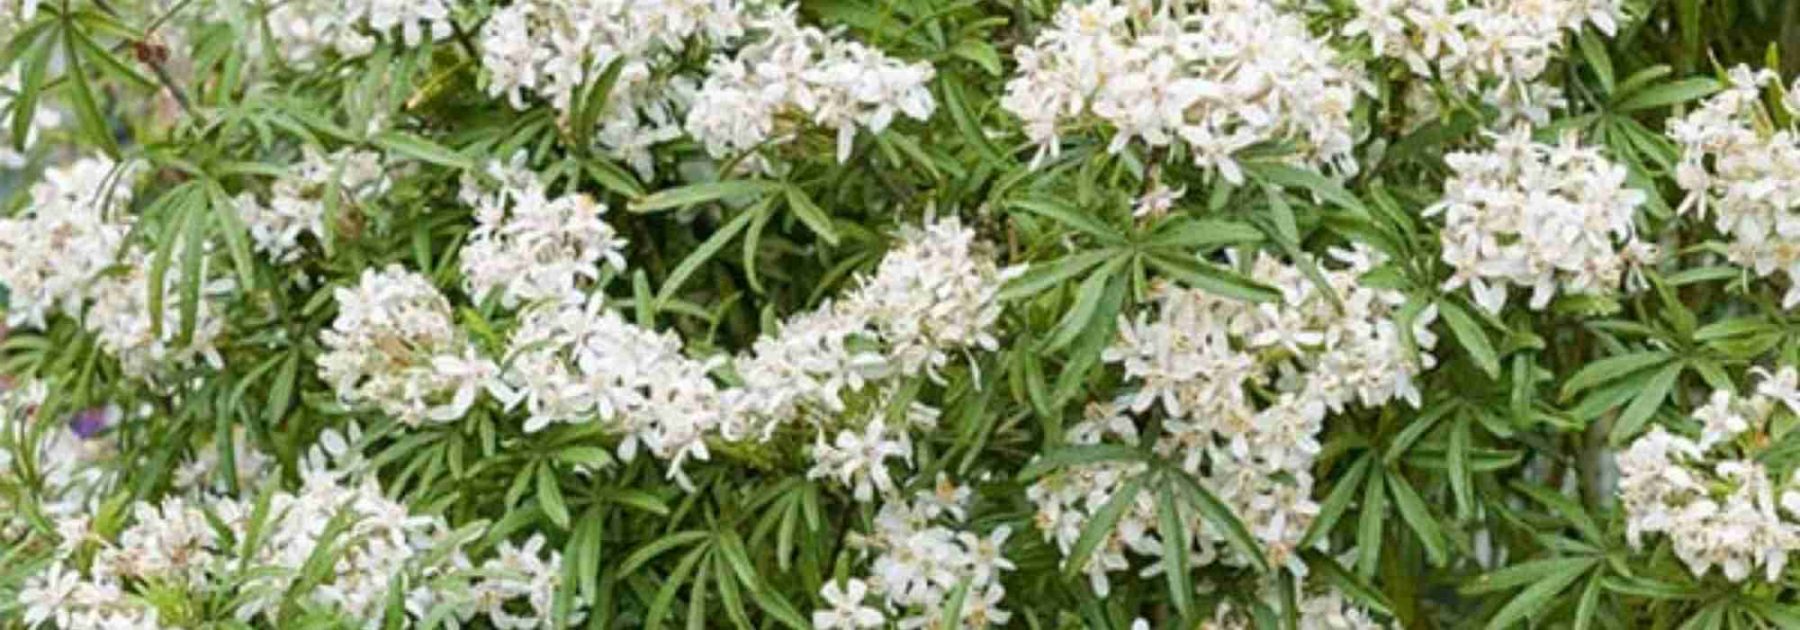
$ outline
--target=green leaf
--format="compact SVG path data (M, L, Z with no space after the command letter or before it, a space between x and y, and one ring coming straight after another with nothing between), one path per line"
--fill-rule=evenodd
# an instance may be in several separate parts
M1363 485L1364 477L1370 469L1372 456L1364 455L1356 460L1342 476L1334 479L1332 489L1320 506L1320 510L1299 545L1304 548L1311 548L1321 537L1326 536L1341 517L1357 494L1357 490Z
M1162 563L1164 575L1177 610L1183 619L1192 619L1194 612L1194 588L1191 581L1188 551L1192 543L1188 534L1181 508L1171 487L1165 484L1158 491L1158 535L1163 541Z
M1102 294L1127 259L1117 258L1110 262L1100 270L1092 274L1080 284L1076 294L1076 300L1057 325L1044 351L1049 352L1057 352L1070 344L1082 333L1088 330L1089 326L1098 310Z
M1002 76L1003 72L999 56L992 46L986 42L972 39L965 39L957 43L952 49L952 54L975 63L990 75L997 77Z
M701 203L733 198L756 197L781 191L784 187L780 183L763 180L722 180L724 181L704 182L662 190L631 203L629 208L631 212L643 213L682 208Z
M1378 569L1382 544L1382 534L1386 512L1386 494L1384 486L1386 476L1382 470L1373 470L1368 474L1363 495L1363 503L1360 508L1357 536L1357 574L1365 579L1372 578Z
M1002 289L999 295L1000 301L1009 301L1037 296L1043 292L1083 273L1104 261L1120 255L1113 250L1107 249L1070 254L1043 264L1033 263L1020 275L1009 281Z
M1492 345L1478 323L1465 311L1453 301L1445 299L1438 302L1439 311L1450 328L1453 334L1477 365L1491 379L1498 379L1500 370L1499 360Z
M1135 502L1146 481L1145 475L1136 475L1126 480L1109 500L1093 513L1063 563L1064 574L1072 577L1084 571L1090 557L1099 546L1112 536L1120 518Z
M1120 444L1092 444L1088 445L1066 446L1055 448L1035 458L1018 473L1016 479L1022 482L1031 481L1051 472L1068 467L1105 462L1120 462L1143 461L1146 457L1144 453L1135 448Z
M73 95L72 104L79 126L92 141L96 142L106 154L114 159L119 158L119 148L105 114L101 111L82 63L83 56L76 50L75 39L66 35L63 38L66 59L69 66L66 73L67 82Z
M1251 302L1277 302L1282 298L1279 292L1232 269L1205 261L1191 261L1158 252L1143 258L1151 267L1187 286L1230 298Z
M1094 237L1103 243L1118 245L1127 244L1127 239L1120 231L1104 223L1098 218L1062 201L1046 199L1025 199L1013 201L1009 207L1051 219Z
M1405 479L1392 473L1388 473L1387 485L1400 512L1403 520L1418 534L1418 541L1425 547L1433 565L1443 567L1448 561L1448 544L1438 523L1417 493Z
M1270 568L1262 547L1238 518L1231 508L1210 491L1202 486L1183 469L1165 465L1164 474L1176 482L1189 506L1219 533L1223 533L1226 541L1239 555L1248 560L1260 571L1267 572Z
M1511 627L1531 615L1549 611L1549 601L1582 575L1596 560L1586 559L1585 563L1568 565L1559 570L1542 575L1500 610L1485 627L1489 630L1497 630Z
M571 521L568 509L564 501L559 482L552 467L547 464L540 464L537 469L536 482L538 500L545 513L556 526L567 529Z
M1618 112L1631 112L1677 104L1701 98L1719 91L1722 87L1718 80L1702 77L1697 77L1670 82L1637 92L1615 104L1612 109Z
M622 561L618 567L619 575L631 575L652 559L675 548L711 538L712 532L690 530L669 534L637 548Z
M671 298L694 272L711 259L746 227L757 214L757 209L742 212L717 230L681 261L665 280L655 299L655 310L661 311ZM765 199L764 204L770 203Z
M1176 248L1191 249L1223 245L1260 242L1263 238L1262 232L1253 226L1234 221L1212 220L1178 220L1167 223L1142 244L1147 248Z
M1609 435L1609 442L1614 445L1622 445L1629 439L1635 436L1670 394L1685 366L1678 361L1667 365L1649 379L1630 404L1620 414Z
M1593 387L1607 384L1638 372L1670 361L1673 355L1660 349L1610 357L1590 363L1579 370L1566 381L1561 391L1561 397L1565 400L1580 392Z
M1600 81L1604 90L1609 93L1614 90L1614 77L1612 65L1604 44L1598 32L1591 27L1582 31L1578 40L1583 57L1589 67Z
M378 134L371 139L374 145L394 153L433 164L464 170L472 170L475 166L473 159L415 134L396 130L389 130Z
M1307 190L1320 198L1353 212L1355 216L1367 218L1370 212L1363 203L1341 185L1313 171L1273 162L1246 163L1246 168L1256 179L1284 187L1299 188Z
M1578 574L1594 566L1599 561L1592 557L1558 557L1525 561L1510 565L1479 577L1458 589L1464 595L1479 595L1513 589L1524 585L1538 583L1557 575Z
M789 208L802 223L829 245L836 246L839 240L829 215L821 208L804 192L797 187L791 185L786 187L786 197Z

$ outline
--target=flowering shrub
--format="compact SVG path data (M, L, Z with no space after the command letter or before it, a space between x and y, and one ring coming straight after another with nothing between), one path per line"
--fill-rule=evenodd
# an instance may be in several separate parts
M0 628L431 627L1078 628L1800 628L1800 317L1800 3L1759 0L1014 0L1003 2L829 0L0 0Z

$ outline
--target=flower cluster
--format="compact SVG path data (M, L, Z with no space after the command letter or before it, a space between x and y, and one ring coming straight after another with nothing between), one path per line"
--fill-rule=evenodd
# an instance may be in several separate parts
M42 328L53 313L80 319L126 374L152 382L170 368L191 365L200 360L216 367L223 361L213 344L224 328L210 298L231 288L229 282L206 282L204 265L200 271L200 301L195 306L191 335L183 342L180 291L184 278L179 265L173 265L161 276L162 310L153 317L150 283L156 280L151 273L153 253L130 241L133 170L101 157L84 159L45 172L43 180L31 187L29 204L22 214L0 220L0 281L10 292L6 323ZM173 249L180 252L186 245L178 242Z
M1022 120L1027 137L1039 147L1034 164L1059 153L1062 133L1096 119L1111 128L1110 150L1117 153L1136 139L1153 149L1182 144L1197 167L1216 171L1234 183L1244 179L1235 155L1253 145L1284 145L1296 161L1354 173L1352 108L1366 81L1358 67L1336 54L1325 39L1311 36L1304 20L1262 0L1228 0L1207 3L1190 14L1177 14L1169 2L1154 10L1144 3L1102 1L1064 4L1055 17L1054 27L1040 33L1035 43L1015 50L1019 71L1007 84L1002 106Z
M1126 380L1138 387L1115 401L1090 406L1088 417L1066 435L1076 445L1111 440L1132 444L1151 438L1153 452L1192 475L1236 512L1273 564L1304 575L1297 545L1319 507L1313 500L1312 466L1320 451L1319 435L1326 417L1355 404L1372 409L1398 399L1419 405L1415 376L1434 365L1435 338L1428 328L1437 315L1430 306L1403 321L1404 293L1360 286L1357 279L1380 262L1375 254L1362 249L1334 252L1344 268L1322 271L1326 287L1315 283L1300 269L1262 253L1249 263L1251 277L1280 291L1280 300L1255 305L1202 291L1164 286L1157 288L1155 318L1146 313L1121 321L1120 339L1102 356L1123 366ZM1141 462L1111 462L1073 467L1041 479L1026 492L1038 509L1037 525L1067 555L1092 516L1148 465ZM1141 491L1131 501L1113 535L1081 567L1101 596L1109 591L1108 573L1130 567L1126 553L1160 556L1157 504L1153 492ZM1249 559L1222 554L1224 533L1191 514L1195 563L1241 565ZM1132 414L1162 412L1161 434L1143 437Z
M132 196L128 172L104 157L82 159L66 166L46 170L42 181L31 187L29 203L22 214L0 220L0 280L9 290L7 323L12 326L44 327L49 316L61 311L78 317L88 296L89 283L111 266L125 246L131 225L126 216Z
M551 198L539 176L521 166L523 154L518 155L511 166L491 165L487 174L499 184L486 187L473 177L464 177L461 200L473 209L477 224L460 256L467 294L478 300L495 293L503 307L511 309L526 303L581 301L584 285L598 279L603 261L615 270L624 270L623 241L602 218L607 208L582 193Z
M277 263L294 263L305 253L300 240L305 234L321 240L326 237L325 218L332 207L341 214L386 192L391 184L379 154L347 148L326 154L311 146L307 146L299 163L291 166L289 172L276 180L264 202L249 192L241 193L235 200L241 217L248 228L256 249Z
M1766 376L1754 393L1744 398L1724 390L1715 391L1706 405L1692 412L1702 431L1697 440L1655 426L1616 457L1619 473L1618 494L1627 516L1627 538L1634 548L1641 548L1646 535L1661 534L1668 538L1675 553L1695 576L1705 576L1715 565L1731 581L1742 581L1760 568L1771 583L1783 576L1789 554L1800 551L1800 475L1783 481L1771 475L1761 460L1778 414L1800 414L1800 374L1791 366Z
M825 584L821 595L833 608L813 612L813 626L822 630L875 628L896 617L901 628L945 627L944 613L951 594L960 588L967 588L959 615L961 627L978 628L1006 625L1012 614L998 607L1006 594L999 575L1016 567L1001 552L1011 529L1003 525L982 536L965 524L971 491L941 475L933 489L920 491L912 501L897 496L884 503L875 518L874 530L853 542L875 556L867 578L850 578L841 588L836 581Z
M359 57L371 53L383 37L390 37L398 30L400 41L409 47L450 37L455 27L449 12L453 3L442 0L290 0L271 5L263 21L267 26L267 50L289 65L309 70L320 64L324 55L332 53L346 57Z
M1727 250L1732 262L1749 267L1764 278L1781 271L1790 282L1782 303L1785 309L1800 304L1800 197L1800 131L1792 124L1773 127L1771 111L1763 105L1762 90L1780 78L1771 70L1754 71L1745 65L1730 70L1730 85L1681 118L1670 120L1669 135L1682 149L1675 180L1689 194L1680 208L1703 216L1710 211L1716 228L1731 239ZM1800 88L1788 93L1780 105L1789 117L1800 116Z
M499 9L491 15L480 33L481 64L487 75L487 91L493 95L505 95L514 107L524 108L527 93L547 99L565 117L580 105L581 92L617 63L617 77L606 96L606 109L598 118L597 142L647 176L652 172L651 147L681 135L680 111L696 81L690 76L674 72L689 42L723 44L743 35L745 28L745 9L738 0L677 0L646 3L627 0L524 0Z
M1306 590L1298 596L1295 625L1298 630L1380 630L1389 626L1374 621L1368 612L1347 599L1341 591L1332 587ZM1207 630L1248 630L1259 627L1253 613L1224 601L1216 610L1211 624L1206 626ZM1271 588L1262 599L1269 603L1270 609L1278 609L1280 593ZM1147 621L1140 630L1149 630Z
M1521 119L1546 124L1551 109L1563 106L1561 90L1552 85L1536 81L1562 48L1565 34L1578 34L1588 23L1609 36L1615 33L1624 14L1621 0L1563 0L1479 2L1460 0L1356 0L1356 17L1343 28L1344 36L1367 36L1375 54L1402 60L1419 77L1441 79L1444 86L1470 94L1478 94L1500 110L1502 123Z
M685 486L690 485L681 467L687 459L709 459L705 438L717 432L726 407L719 387L707 376L716 363L685 357L680 337L671 332L659 332L627 322L617 311L607 309L604 296L596 294L584 302L565 303L527 310L508 340L506 368L499 378L505 383L504 401L510 407L522 404L529 414L524 427L529 433L556 423L580 424L599 420L623 438L618 448L621 458L631 460L640 446L669 463L669 475Z
M797 5L752 20L751 27L757 38L730 55L717 55L709 64L707 78L696 93L684 127L716 158L750 150L769 140L782 141L789 136L778 118L791 112L816 125L836 130L838 162L848 160L858 128L877 133L884 131L898 114L923 121L932 115L936 104L927 86L936 73L928 62L904 63L876 49L797 23Z
M688 459L708 460L707 437L765 442L780 428L801 419L820 431L815 476L841 479L865 501L893 488L883 461L911 454L904 435L912 426L930 426L936 410L911 402L905 426L885 426L891 387L848 402L846 396L895 374L938 371L957 349L997 347L991 332L999 316L997 289L1018 270L1002 270L980 251L973 232L953 219L901 231L902 243L887 255L874 274L860 277L856 289L839 301L792 318L776 335L763 337L732 363L741 385L725 388L709 376L724 361L689 359L678 336L629 323L599 295L526 309L509 339L504 371L495 390L507 405L527 409L526 431L536 431L555 423L606 422L621 437L620 457L631 458L640 445L670 464L669 476L687 485L681 466Z
M560 578L560 560L553 551L547 561L539 557L542 538L534 538L521 548L503 542L497 556L475 570L461 547L481 533L478 527L455 531L440 517L412 513L407 506L385 496L374 479L362 479L353 467L333 466L349 456L349 436L328 430L305 460L298 490L265 492L252 501L213 495L168 497L157 503L139 502L130 506L129 525L112 536L97 529L93 512L59 515L56 550L48 565L26 583L19 596L27 626L48 622L65 629L153 628L182 625L183 608L166 606L172 593L228 603L230 615L242 622L282 620L284 604L297 601L348 620L375 625L397 599L414 620L444 611L447 617L467 621L479 613L501 628L545 628L550 622L549 598ZM507 605L524 598L531 614L520 615ZM320 575L316 565L323 560L331 569Z
M1627 185L1627 169L1604 158L1598 148L1580 145L1574 133L1565 133L1556 145L1532 141L1528 128L1520 127L1507 134L1495 134L1492 150L1452 153L1445 158L1455 175L1444 184L1444 198L1425 211L1426 216L1443 216L1442 257L1456 272L1443 286L1446 291L1468 285L1476 303L1493 313L1505 306L1509 286L1531 289L1530 307L1541 310L1558 293L1592 294L1613 292L1636 266L1654 259L1655 247L1638 239L1634 225L1635 210L1647 199L1644 192Z
M330 329L320 332L326 351L318 359L320 377L333 387L341 401L370 405L410 426L426 421L449 422L462 418L482 390L495 382L499 367L479 355L454 322L449 302L425 277L392 264L383 270L366 269L355 287L340 287L333 292L339 309Z
M998 349L993 332L1000 314L998 291L1005 282L1023 272L1023 267L998 268L971 231L955 218L901 231L901 243L887 254L874 273L857 279L855 289L836 302L793 318L775 335L758 340L749 354L737 358L734 366L744 385L729 392L732 413L723 429L728 437L752 436L763 441L782 427L799 420L817 432L811 476L836 479L851 487L858 501L871 501L879 489L884 496L897 490L887 471L887 459L911 462L911 430L935 427L938 410L913 400L900 401L895 392L902 384L896 376L919 374L936 381L956 351Z

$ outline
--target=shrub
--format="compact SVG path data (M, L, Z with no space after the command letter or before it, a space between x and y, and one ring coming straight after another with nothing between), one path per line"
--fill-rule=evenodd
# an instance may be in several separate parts
M1800 277L1799 2L1669 0L998 1L744 0L0 0L0 314L0 627L710 627L931 628L1800 627L1789 554L1800 550Z

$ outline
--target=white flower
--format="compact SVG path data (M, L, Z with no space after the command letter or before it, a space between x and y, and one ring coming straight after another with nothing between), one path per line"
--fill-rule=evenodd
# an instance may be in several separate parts
M940 478L940 492L921 492L917 501L906 501L897 494L886 495L875 519L874 530L851 540L876 556L869 564L867 595L879 597L884 608L859 611L865 597L862 580L852 578L846 592L823 594L834 610L814 612L815 626L836 628L877 627L886 619L881 610L900 617L896 624L902 628L942 627L946 620L941 618L950 594L960 587L967 587L961 615L963 627L977 628L1007 624L1011 613L998 608L1005 595L999 574L1014 567L1000 552L1010 530L1001 527L984 537L955 521L944 522L943 517L952 514L940 509L935 494L957 496L967 492Z
M840 589L836 580L829 581L821 588L821 597L833 607L829 610L817 610L812 613L812 624L820 630L849 630L880 627L886 619L877 609L862 605L868 593L867 585L860 579L852 578L845 582L845 586Z
M836 156L839 163L848 159L859 128L878 134L887 128L898 114L925 121L936 108L928 86L935 73L929 63L905 63L859 43L843 40L816 28L797 24L797 4L748 21L750 29L758 37L731 55L716 55L708 65L708 76L696 92L684 128L715 157L722 158L746 151L768 141L785 142L791 136L777 135L777 117L790 111L821 127L836 130Z
M229 281L207 281L205 264L201 268L201 299L195 305L191 333L182 344L182 266L175 265L163 276L161 328L150 310L151 253L127 240L133 229L129 207L135 170L100 157L79 160L64 167L47 170L42 181L33 185L25 213L0 220L0 281L10 292L6 324L43 328L53 314L78 318L128 375L161 386L168 384L160 377L203 360L214 368L223 362L213 343L224 328L211 299L231 288ZM173 247L180 252L187 244L177 242Z
M1260 253L1247 265L1252 278L1278 291L1279 299L1258 305L1190 289L1158 286L1152 296L1155 308L1134 318L1121 316L1120 339L1101 356L1106 362L1121 364L1126 382L1137 387L1108 404L1091 405L1086 419L1066 432L1071 443L1091 444L1113 439L1132 444L1148 437L1156 454L1180 466L1229 506L1263 546L1265 559L1298 575L1305 574L1298 543L1321 508L1313 499L1312 467L1323 449L1319 437L1327 417L1352 405L1375 407L1399 400L1417 406L1423 401L1413 379L1435 363L1430 325L1437 315L1432 308L1420 309L1409 323L1399 320L1407 299L1403 292L1362 287L1357 279L1383 262L1378 255L1361 248L1331 253L1341 268L1321 267L1321 274L1336 302L1299 267ZM1115 462L1077 466L1045 476L1027 490L1027 498L1038 508L1036 525L1064 554L1070 553L1093 515L1117 497L1125 482L1146 465ZM1163 546L1155 495L1141 490L1132 497L1112 536L1079 568L1102 597L1111 588L1107 573L1129 569L1129 554L1160 557ZM1227 548L1221 533L1191 513L1187 530L1195 564L1241 566L1250 560ZM1140 436L1130 414L1147 412L1154 406L1163 413L1160 435ZM1408 326L1416 356L1410 350L1401 326Z
M506 97L514 107L524 108L528 94L544 98L565 117L572 112L586 88L616 63L618 75L606 97L606 106L597 119L596 143L647 178L654 173L651 147L682 135L681 115L697 80L678 71L687 45L727 44L744 35L747 20L745 3L735 0L524 0L497 9L486 21L478 38L488 94Z
M603 262L616 271L624 270L623 241L602 218L607 208L585 195L569 195L551 199L545 186L535 174L522 169L522 152L511 166L491 165L488 174L500 184L488 190L470 178L464 179L462 198L473 207L477 225L460 254L467 292L478 300L496 292L502 306L511 309L527 303L550 301L581 301L584 288L598 279Z
M292 263L303 254L301 237L306 235L323 240L326 235L324 220L328 206L335 204L340 216L386 192L391 185L379 154L346 148L326 155L310 145L303 149L303 160L272 185L266 201L260 201L254 194L242 193L236 199L239 213L249 230L256 248L276 263Z
M1445 225L1440 234L1443 260L1457 271L1443 286L1447 291L1469 285L1477 304L1494 313L1504 305L1508 286L1530 290L1529 307L1541 310L1558 293L1608 293L1617 289L1632 269L1654 255L1654 248L1638 240L1634 224L1635 209L1644 203L1646 194L1626 184L1627 169L1604 158L1596 148L1579 145L1573 133L1565 134L1556 146L1532 142L1528 127L1519 127L1509 134L1494 136L1495 147L1490 151L1452 153L1445 160L1456 175L1445 184L1444 198L1424 211L1427 216L1442 215Z
M252 51L277 55L286 63L304 69L317 68L326 52L353 58L370 54L380 38L398 35L397 39L409 47L449 37L453 30L449 12L450 5L443 0L289 0L272 6L265 17L267 41L260 37L265 31L257 28L258 39L251 41Z
M1169 10L1132 12L1108 0L1065 4L1055 16L1055 26L1042 32L1032 44L1014 50L1020 68L1007 85L1001 106L1022 120L1027 137L1039 146L1033 165L1058 154L1064 129L1095 119L1112 127L1108 150L1116 153L1136 140L1151 148L1169 147L1180 140L1197 166L1218 172L1233 183L1244 179L1234 154L1252 145L1290 143L1292 161L1354 173L1351 109L1366 80L1354 64L1339 57L1322 38L1312 36L1304 19L1261 0L1231 0L1209 3L1182 17Z
M1770 127L1771 108L1763 102L1763 88L1779 78L1770 70L1755 71L1741 64L1730 71L1731 84L1682 117L1669 120L1667 135L1681 147L1681 159L1676 168L1676 182L1688 193L1679 210L1705 217L1710 210L1715 228L1729 239L1726 252L1732 262L1751 269L1758 277L1786 276L1788 287L1782 301L1784 309L1800 303L1800 215L1794 211L1800 207L1800 129L1792 125ZM1800 114L1800 100L1784 99L1782 105L1790 115Z
M1548 110L1567 105L1551 95L1554 86L1538 81L1553 57L1563 52L1565 39L1591 24L1603 33L1612 34L1624 13L1621 0L1552 0L1486 3L1463 0L1356 0L1356 15L1340 32L1347 37L1366 36L1375 55L1402 60L1414 75L1431 80L1453 94L1479 94L1483 101L1499 107L1503 125L1524 116L1541 125L1547 122Z
M1778 580L1784 571L1788 556L1800 548L1800 477L1781 482L1770 476L1759 457L1760 441L1735 441L1735 436L1749 432L1765 436L1775 413L1787 407L1761 392L1744 399L1720 390L1694 415L1704 430L1698 442L1654 426L1616 457L1619 471L1618 495L1626 513L1627 539L1635 548L1642 547L1645 535L1662 534L1668 538L1676 555L1695 576L1704 576L1716 565L1729 581L1744 581L1759 567L1768 581ZM1766 377L1765 386L1777 379Z
M505 371L500 376L510 393L502 399L510 407L522 404L529 414L524 428L531 433L555 423L584 423L598 421L623 438L619 448L620 458L631 459L640 445L670 464L669 475L686 486L682 463L689 458L704 460L710 456L703 440L717 433L726 409L720 389L707 375L717 363L690 359L683 354L681 339L672 333L660 333L628 323L615 311L606 309L604 296L596 294L585 303L551 304L525 311L509 339Z
M484 388L499 394L497 366L477 354L453 320L450 305L427 278L393 264L385 269L366 269L355 287L335 289L339 312L331 327L320 334L326 352L317 359L321 376L344 402L370 405L412 426L424 421L445 422L460 419L474 403L477 391Z

